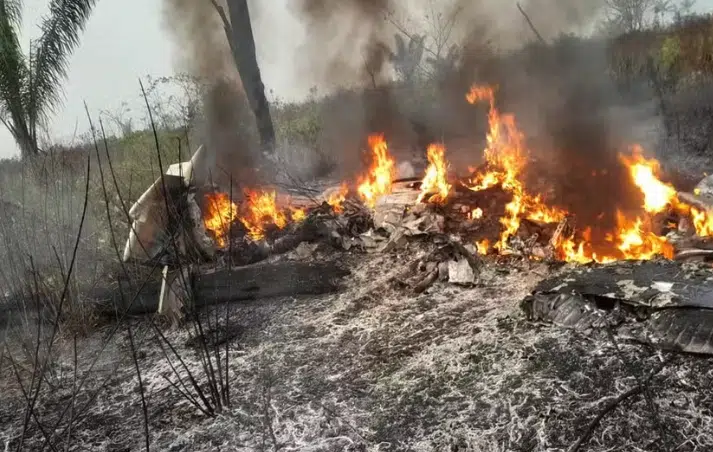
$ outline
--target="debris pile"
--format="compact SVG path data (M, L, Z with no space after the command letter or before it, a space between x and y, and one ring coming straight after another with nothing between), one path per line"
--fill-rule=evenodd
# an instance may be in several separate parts
M531 294L523 299L521 307L530 320L549 322L559 326L590 333L596 330L612 333L638 342L647 343L669 350L709 355L713 354L713 282L710 268L699 263L682 264L667 260L625 261L607 264L594 264L576 267L540 282Z
M547 186L535 192L524 180L531 157L513 116L497 111L493 87L474 86L465 98L469 103L487 103L489 128L483 164L470 170L466 177L452 174L444 144L432 143L426 150L428 165L422 178L397 179L399 165L390 154L386 138L376 133L367 139L372 162L365 174L328 189L295 195L270 187L242 187L238 193L193 178L194 167L204 161L202 146L190 161L171 166L166 175L156 181L130 211L134 224L123 257L149 263L158 259L164 266L164 284L183 268L230 268L252 265L267 260L311 260L319 249L331 249L332 260L339 260L338 252L397 253L417 242L428 254L414 263L399 283L419 293L438 280L466 286L476 283L486 255L499 262L515 259L583 264L676 259L684 261L713 259L713 190L707 178L691 193L681 193L662 179L659 161L645 157L643 149L635 145L618 157L628 190L639 195L638 207L623 209L616 205L599 216L611 221L582 225L576 215L552 202Z

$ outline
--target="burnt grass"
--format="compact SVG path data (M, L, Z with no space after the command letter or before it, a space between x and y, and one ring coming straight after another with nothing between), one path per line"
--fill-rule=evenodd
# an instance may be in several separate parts
M148 317L130 319L145 396L151 450L180 451L568 451L589 431L579 451L713 451L713 369L709 358L667 353L599 331L581 333L526 320L518 305L539 281L558 271L533 262L489 260L476 287L464 288L438 282L421 294L415 294L393 281L424 250L415 242L407 250L385 254L346 253L341 257L352 270L338 294L253 301L214 307L201 313L208 342L229 348L230 405L215 416L204 415L167 381L176 379ZM30 420L22 450L125 451L145 450L143 406L126 326L109 324L77 340L77 367L75 371L72 337L63 333L35 408L38 422ZM684 105L669 104L677 128L667 136L651 138L659 144L652 149L667 168L698 181L702 171L712 171L709 107L713 88ZM0 353L0 450L18 450L27 405L17 375L28 386L32 361L16 349L10 351L18 365L11 366L6 354ZM201 342L188 326L160 326L161 330L205 389L207 385L197 352ZM614 399L640 385L644 390L618 403L590 430L590 425Z
M175 390L164 377L173 377L148 319L131 319L146 399L151 449L171 451L251 450L376 451L390 450L437 451L522 451L567 450L586 432L590 423L612 399L646 381L643 393L625 399L604 416L580 450L607 451L711 450L713 446L713 371L707 358L668 354L597 331L584 334L526 321L517 304L550 270L545 265L516 261L487 263L478 286L466 289L439 282L418 296L396 284L393 279L422 251L413 243L413 249L390 254L345 254L344 259L353 270L339 293L328 296L233 303L228 308L230 321L216 327L215 317L227 315L225 305L203 313L211 343L229 344L231 405L214 417L205 416ZM74 374L71 341L66 339L54 364L53 376L39 398L37 413L45 433L31 421L24 450L86 450L127 451L144 449L142 403L126 330L121 328L100 353L111 325L78 342L78 380L88 377L73 401ZM26 407L13 372L4 363L1 376L0 437L6 450L16 449ZM198 342L188 328L162 326L162 330L197 377L202 376L196 352ZM52 448L44 443L61 412L70 406L73 423L68 434L65 421L54 434ZM91 371L86 370L96 356L100 356Z

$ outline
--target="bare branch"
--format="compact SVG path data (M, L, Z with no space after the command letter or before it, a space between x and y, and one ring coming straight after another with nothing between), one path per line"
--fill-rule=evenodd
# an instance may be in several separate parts
M521 6L520 3L516 3L517 7L521 14L523 15L529 26L533 32L537 37L541 43L546 44L546 42L541 35L537 30L527 14L525 12Z

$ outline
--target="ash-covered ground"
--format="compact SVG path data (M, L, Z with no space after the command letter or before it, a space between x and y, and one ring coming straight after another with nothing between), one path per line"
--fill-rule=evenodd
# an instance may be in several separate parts
M662 352L597 331L585 334L527 321L518 305L539 281L558 271L540 263L489 259L476 287L465 288L438 282L418 296L396 280L426 249L414 242L408 250L386 254L330 253L353 271L338 294L234 303L227 306L217 306L203 313L203 325L221 323L215 335L227 341L231 405L214 417L204 415L168 381L177 379L165 356L166 347L146 318L131 320L144 392L151 450L172 451L576 451L713 451L713 369L708 358ZM145 450L143 404L126 325L105 325L88 337L77 339L76 373L73 338L63 333L37 401L36 418L30 417L22 450L124 451ZM695 184L705 172L713 171L710 104L712 89L705 95L671 104L672 133L663 137L657 123L643 122L631 135L659 158L666 169L686 177L684 182ZM0 450L17 450L26 417L26 400L17 378L30 385L31 346L24 351L10 350L16 365L11 364L7 351L0 352ZM206 383L191 328L160 326L162 332L204 388ZM191 390L185 371L169 350L171 361ZM624 401L613 403L633 391Z
M216 333L229 341L231 406L213 418L202 414L163 377L175 379L147 319L134 319L132 331L138 348L138 362L145 391L151 449L166 451L388 451L568 451L586 432L591 422L617 397L641 384L644 389L607 411L578 451L680 451L713 450L713 369L705 358L664 353L594 331L587 335L526 321L517 304L540 279L557 271L542 264L518 261L488 262L476 287L463 288L438 282L419 296L401 286L396 278L424 249L413 242L409 250L387 254L345 254L342 259L353 270L338 295L235 303L229 306L229 322ZM125 327L99 351L112 326L80 341L77 379L74 375L72 340L63 341L63 357L52 370L52 388L47 383L37 403L44 433L31 420L25 450L52 450L43 439L54 434L55 450L144 451L144 419L137 376ZM6 362L1 370L0 438L6 451L16 449L26 405L11 367ZM163 327L163 332L197 377L201 375L195 340L186 328ZM65 409L75 420L70 432L52 429L55 419ZM204 324L226 315L225 305L204 313ZM71 391L87 375L78 397L72 402ZM100 356L90 374L86 370L96 356Z

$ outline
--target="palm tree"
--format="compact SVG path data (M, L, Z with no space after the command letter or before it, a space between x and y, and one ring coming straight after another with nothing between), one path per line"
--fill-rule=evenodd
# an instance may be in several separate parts
M62 81L66 78L69 58L79 42L80 36L97 0L50 0L49 13L43 20L41 26L41 37L31 42L29 55L24 54L20 44L19 32L22 22L23 0L0 0L0 122L10 131L19 147L23 158L39 153L37 134L38 126L45 125L49 116L62 103Z

